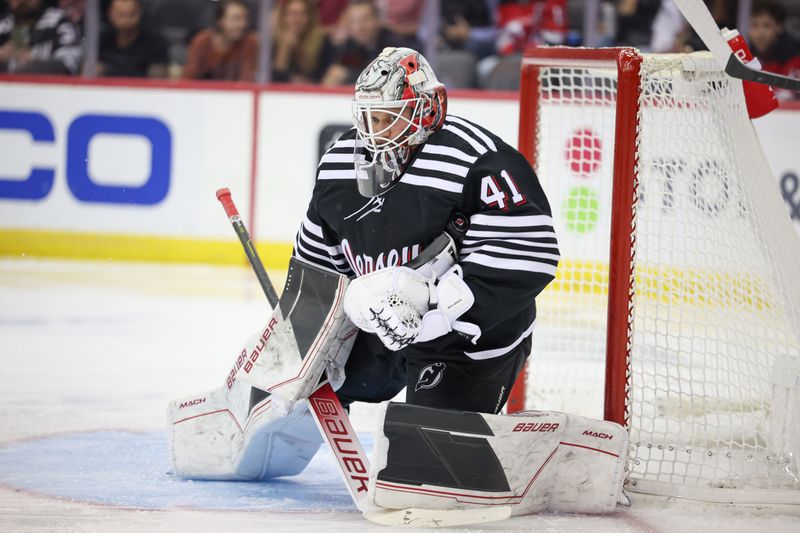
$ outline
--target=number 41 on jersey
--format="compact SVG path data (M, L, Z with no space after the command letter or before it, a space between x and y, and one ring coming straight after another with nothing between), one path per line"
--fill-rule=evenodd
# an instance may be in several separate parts
M486 205L504 210L508 210L509 198L510 192L510 201L515 205L520 205L526 202L525 196L519 192L519 189L514 180L505 170L501 170L500 176L507 187L507 191L502 188L495 176L490 175L482 178L481 187L481 199Z

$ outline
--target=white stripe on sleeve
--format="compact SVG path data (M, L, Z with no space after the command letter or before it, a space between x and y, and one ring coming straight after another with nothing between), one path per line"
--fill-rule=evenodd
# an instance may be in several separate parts
M334 148L351 148L356 146L357 140L355 139L348 139L344 140L339 140L331 147Z
M295 242L296 246L296 252L299 252L300 256L311 261L311 258L316 258L324 263L328 264L336 270L342 272L347 272L349 269L344 259L337 261L332 260L329 256L318 254L307 249L303 245L298 238ZM344 268L339 265L345 265Z
M322 170L319 172L318 179L321 180L355 180L355 173L354 169L348 169L344 170Z
M482 243L486 242L499 243L509 243L532 247L538 247L558 249L558 244L532 241L528 240L514 239L504 239L500 240L496 239L471 239L468 233L463 242L463 246L462 250L468 247L476 248Z
M484 246L466 247L461 248L461 254L468 254L480 251L501 253L509 255L514 255L524 257L529 257L554 260L556 261L560 260L560 255L542 252L527 251L491 245L482 245Z
M552 231L520 232L485 231L471 230L471 229L467 231L465 238L483 237L488 238L526 238L533 239L556 238L556 234Z
M491 268L516 271L522 271L548 274L555 277L556 271L556 266L546 263L542 263L534 261L499 258L488 256L478 252L474 252L469 255L461 259L461 263L470 262Z
M470 217L471 224L502 227L548 226L552 228L553 224L552 216L544 215L518 216L480 214L476 214Z
M306 214L302 222L302 226L306 228L309 232L318 237L324 240L324 236L323 235L321 226L314 223L309 219Z
M353 163L354 161L353 153L327 153L320 159L320 165L326 163Z

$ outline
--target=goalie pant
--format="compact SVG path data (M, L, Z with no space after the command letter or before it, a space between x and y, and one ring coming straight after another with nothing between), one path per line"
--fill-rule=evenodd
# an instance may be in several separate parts
M503 356L484 360L474 360L466 356L462 350L452 347L441 350L432 350L426 345L412 345L398 352L387 350L376 336L360 332L356 338L355 343L345 366L345 381L336 393L344 404L348 404L355 401L378 402L391 400L406 387L406 401L411 404L497 414L506 402L510 391L531 350L531 338L527 338Z
M536 319L535 298L554 277L559 256L549 203L530 165L520 153L487 130L459 117L449 116L444 125L419 147L398 183L381 196L367 200L356 190L354 158L369 157L352 130L344 135L322 157L312 198L295 242L294 255L325 268L350 276L361 276L374 270L407 263L446 229L456 212L464 215L470 222L462 243L459 260L465 282L474 295L475 303L459 320L479 325L482 334L475 345L456 332L394 352L387 350L370 334L360 332L350 360L377 361L375 370L359 367L359 383L345 382L341 398L376 401L387 398L387 389L408 383L411 402L435 406L439 400L426 401L422 398L459 374L460 386L453 382L453 399L445 406L485 412L496 412L500 389L508 389L513 379L504 376L495 387L495 377L518 371ZM422 378L438 367L425 368L438 362L446 365L442 381L433 388L425 388ZM471 387L482 400L473 402L472 395L461 392ZM483 391L479 383L491 375L491 381ZM495 363L481 364L495 358Z

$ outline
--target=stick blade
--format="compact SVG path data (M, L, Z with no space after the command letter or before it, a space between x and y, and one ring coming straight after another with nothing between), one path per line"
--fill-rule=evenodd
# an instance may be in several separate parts
M800 92L800 79L793 78L785 76L751 68L743 64L732 54L725 69L726 73L732 77L739 79L768 85L780 88L788 89Z
M511 517L511 506L494 506L478 509L464 509L434 510L414 508L395 510L388 510L372 511L364 513L365 518L374 523L386 526L419 528L452 527L503 520Z

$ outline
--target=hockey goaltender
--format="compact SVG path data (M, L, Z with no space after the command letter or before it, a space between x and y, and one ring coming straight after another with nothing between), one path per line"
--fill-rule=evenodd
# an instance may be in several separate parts
M489 131L465 119L447 114L447 93L422 55L408 48L387 48L359 75L352 104L354 128L340 138L321 159L313 195L297 236L284 291L270 321L241 350L222 388L172 403L169 407L171 457L174 473L184 478L259 480L301 473L332 428L350 427L343 409L338 420L315 424L314 396L326 380L336 393L326 405L389 401L406 388L406 403L386 403L380 411L372 460L339 463L365 469L357 487L350 487L358 506L369 518L401 509L401 517L427 516L417 525L446 525L455 514L462 523L547 511L605 513L613 510L620 499L628 434L617 424L556 412L527 412L513 416L498 415L530 351L536 316L535 298L555 276L559 254L548 201L532 168L519 152ZM348 453L334 437L328 439L334 453Z

